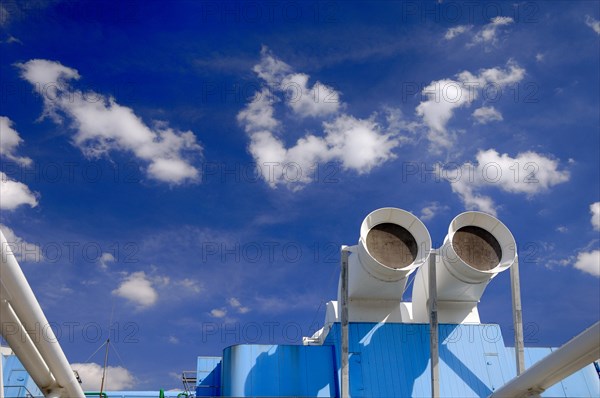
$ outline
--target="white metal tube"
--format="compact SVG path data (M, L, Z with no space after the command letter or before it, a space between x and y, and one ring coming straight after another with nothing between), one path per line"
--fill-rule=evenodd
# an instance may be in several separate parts
M490 398L508 397L517 398L540 394L553 385L585 366L600 358L600 322L598 322L532 366L523 373L510 381L490 395Z
M430 345L431 367L431 380L432 398L437 398L440 396L439 377L439 343L438 330L437 297L436 274L436 258L437 252L433 249L430 253L428 268L429 266L429 292L430 294L428 303L430 319Z
M349 269L348 294L350 300L359 299L373 300L378 299L401 301L408 276L427 261L431 247L431 238L424 224L411 213L397 208L380 208L367 215L361 224L359 242L349 259ZM392 228L392 231L382 231L378 238L374 238L382 227ZM392 259L400 263L387 263L391 254L398 256ZM399 251L393 252L394 247L398 248L403 247ZM411 251L405 250L410 247Z
M17 356L31 377L42 392L47 393L53 388L57 387L55 380L42 358L34 344L8 302L2 298L0 305L0 324L2 324L2 332L3 336Z
M349 324L348 309L348 264L349 252L347 246L342 246L341 251L341 332L341 398L348 398L350 393L349 388L349 331L348 322Z
M520 286L519 263L517 258L510 269L511 288L512 302L513 306L512 310L513 314L513 321L515 345L515 355L517 376L523 373L525 369L524 360L524 339L523 330L522 311Z
M14 311L26 330L36 330L36 327L44 329L43 338L37 338L33 339L35 345L57 382L65 390L61 395L71 398L84 398L85 396L51 328L38 302L5 238L4 234L0 230L0 272L4 286L8 291Z

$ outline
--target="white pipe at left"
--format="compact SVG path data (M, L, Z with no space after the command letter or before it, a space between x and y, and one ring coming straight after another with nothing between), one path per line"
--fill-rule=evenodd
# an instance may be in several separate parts
M60 395L64 397L75 398L85 398L84 393L73 372L56 337L45 316L3 233L0 230L0 273L4 289L8 292L11 306L26 330L34 331L44 327L43 336L33 336L33 341L41 356L59 385L62 389ZM51 395L56 394L52 391Z

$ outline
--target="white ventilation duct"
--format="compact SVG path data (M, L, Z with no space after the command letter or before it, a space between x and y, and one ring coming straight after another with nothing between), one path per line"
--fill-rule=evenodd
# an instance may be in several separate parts
M427 261L431 247L431 238L424 224L412 214L403 210L395 208L381 208L367 215L361 226L358 245L351 248L352 253L349 258L349 272L348 293L350 301L363 300L391 300L400 301L406 286L407 277L420 266Z
M490 280L501 272L506 270L518 260L515 240L506 226L496 218L486 213L470 211L458 215L450 224L447 235L436 259L437 300L440 322L457 323L470 322L479 323L477 304ZM429 296L428 267L420 267L416 275L412 293L414 322L429 323L427 304Z
M55 335L46 318L14 255L3 233L0 230L0 297L2 309L2 334L43 393L48 397L84 398L84 394L61 348ZM45 328L43 337L34 333L41 328ZM25 339L22 334L28 334L27 330L32 332Z

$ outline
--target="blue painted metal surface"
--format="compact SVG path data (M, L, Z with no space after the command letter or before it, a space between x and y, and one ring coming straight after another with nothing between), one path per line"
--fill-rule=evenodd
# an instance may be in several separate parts
M238 345L225 348L223 357L198 357L196 396L251 397L339 397L339 372L340 326L334 324L323 346L255 345ZM350 397L430 397L429 324L398 324L351 323L349 327ZM440 325L440 392L443 397L485 397L516 376L514 348L505 347L499 325L487 324L483 325ZM600 397L600 379L593 363L543 392L542 397ZM27 397L27 387L33 396L42 395L15 356L3 357L4 382L6 386L17 385L24 387L6 387L4 396L18 398ZM158 398L159 391L107 391L108 398ZM525 347L525 363L528 368L552 352L553 348ZM167 390L165 397L176 398L181 392Z
M198 357L197 366L196 397L210 397L221 396L220 392L221 380L221 357Z
M3 379L3 383L5 387L4 392L5 398L18 398L31 396L38 397L44 396L26 371L17 357L13 355L5 356L0 354L0 357L2 361Z
M396 324L352 323L349 330L350 372L350 392L352 397L431 397L430 376L429 324ZM505 347L499 325L493 324L480 325L440 325L440 361L439 372L441 397L485 397L516 376L514 350ZM592 364L547 390L542 396L553 397L600 397L600 390L598 376ZM335 350L335 367L339 371L340 325L335 324L324 343L333 345ZM550 353L551 349L526 348L526 366L530 365Z
M107 398L159 398L160 391L106 391ZM164 391L165 398L184 398L184 392L180 391Z
M243 397L259 396L264 397L284 397L288 396L303 397L336 397L336 382L333 363L333 350L331 346L301 346L279 345L237 345L229 347L224 350L222 369L222 396Z

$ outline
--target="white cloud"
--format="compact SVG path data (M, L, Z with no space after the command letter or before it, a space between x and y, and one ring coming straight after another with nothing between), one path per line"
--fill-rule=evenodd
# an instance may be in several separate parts
M577 259L574 265L575 268L600 278L600 250L595 250L590 252L582 252L578 253Z
M454 143L454 138L446 127L449 121L453 116L455 109L468 106L477 99L481 91L492 86L496 89L500 89L508 85L521 81L525 75L525 70L509 59L506 68L502 69L498 67L483 69L476 75L468 71L464 71L456 75L455 79L443 79L431 82L422 92L428 99L417 105L416 114L421 117L428 130L427 137L431 145L430 149L434 152L438 152L442 149L450 149Z
M545 58L545 54L541 53L537 53L535 57L537 62L543 62Z
M104 252L100 257L98 260L98 263L101 269L105 270L108 269L108 264L114 262L115 262L115 258L112 253Z
M502 114L492 106L490 107L481 107L475 110L472 115L475 119L478 124L486 124L493 121L502 121L503 119Z
M441 212L443 212L449 209L449 207L445 205L440 205L440 203L438 202L430 202L429 204L421 209L420 219L426 221L431 219Z
M483 26L475 35L469 45L472 46L476 44L487 44L496 45L498 40L498 31L501 26L506 26L511 24L515 21L510 17L497 16L491 20L491 22Z
M309 75L302 73L295 73L289 65L274 56L268 48L263 46L261 53L261 61L253 69L257 75L267 83L270 88L276 91L280 91L286 94L285 102L299 117L319 117L331 114L336 113L340 107L340 94L332 88L317 81L310 88L308 83Z
M589 15L586 15L585 22L587 26L591 28L599 35L600 35L600 21L597 20Z
M592 215L591 220L590 220L594 230L600 230L600 202L595 202L590 205L590 211Z
M25 241L24 239L16 235L14 231L9 227L3 224L0 224L0 228L2 231L10 248L15 256L19 261L32 262L40 262L43 258L42 250L39 245Z
M138 309L144 309L152 306L158 301L158 294L154 288L151 281L146 276L145 272L141 271L139 272L135 272L126 276L121 283L118 288L112 291L113 294L126 299L136 305Z
M254 67L254 71L265 82L264 86L236 117L250 137L249 151L259 166L265 181L273 188L281 184L296 189L312 181L314 168L318 163L333 161L341 162L344 169L355 171L360 174L367 173L373 168L395 157L392 150L400 144L399 131L390 129L400 126L399 121L389 115L392 110L388 110L387 127L376 121L377 114L368 119L361 119L339 112L339 100L330 103L321 101L326 99L319 93L319 102L309 95L298 97L294 100L288 89L291 82L307 89L308 76L293 72L290 66L275 58L267 48L262 49L260 63ZM283 129L282 123L275 118L275 103L279 101L278 92L288 93L284 100L297 116L330 117L322 121L323 135L308 133L296 141L294 145L288 147L279 131ZM319 89L326 93L325 97L334 97L339 99L339 95L331 89L317 83L310 90Z
M210 315L215 318L224 318L227 314L227 310L223 308L221 309L213 309L210 311Z
M5 173L0 171L0 210L13 210L22 205L28 205L31 207L36 207L38 203L37 199L37 195L31 192L28 186L22 183L12 179ZM16 154L17 147L23 142L17 131L13 128L13 123L8 117L0 116L0 157L4 157L17 163L22 166L27 167L32 164L32 160L27 157L21 157Z
M30 191L27 185L9 178L5 173L0 171L0 210L13 210L22 205L28 205L35 208L38 204L36 194Z
M242 305L240 301L236 298L232 297L228 299L228 301L229 305L240 313L243 314L250 312L250 308Z
M0 26L4 26L8 25L10 17L10 15L7 9L0 3Z
M203 289L202 285L199 281L192 279L188 278L184 278L184 279L174 281L175 285L179 286L185 289L187 294L188 293L197 294L201 292Z
M170 344L179 344L180 340L175 336L171 336L173 335L169 336L168 340Z
M84 391L99 391L101 383L103 371L103 367L101 365L94 363L74 363L70 365L72 369L77 371L82 381L82 385L81 386ZM135 383L135 379L131 373L127 369L120 366L107 366L104 390L114 390L112 391L127 389L133 387Z
M0 155L16 162L22 166L29 166L33 163L31 159L27 157L20 157L16 155L16 149L23 141L16 130L13 127L13 123L7 116L0 116Z
M565 226L558 226L556 229L557 232L564 233L568 232L568 228Z
M21 71L21 77L32 84L44 100L44 116L48 116L58 123L66 116L75 132L73 142L86 156L93 158L108 155L110 151L125 151L133 153L137 158L148 164L147 175L154 180L175 184L199 180L199 171L193 164L193 160L202 155L202 148L192 131L182 131L171 128L164 122L156 122L150 128L130 108L118 104L115 99L93 92L85 92L72 88L69 83L80 78L78 71L53 61L35 59L22 64L17 64Z
M496 214L494 203L490 197L481 194L477 191L487 187L496 187L506 192L531 196L547 191L552 187L570 180L570 173L565 170L559 170L559 165L557 160L530 151L517 154L514 158L505 153L501 155L494 149L485 150L479 151L476 156L476 163L464 163L458 171L442 171L442 175L451 183L452 190L460 196L467 209L474 209Z
M460 25L455 27L449 28L446 32L444 37L446 40L450 40L470 30L474 26L470 25Z

